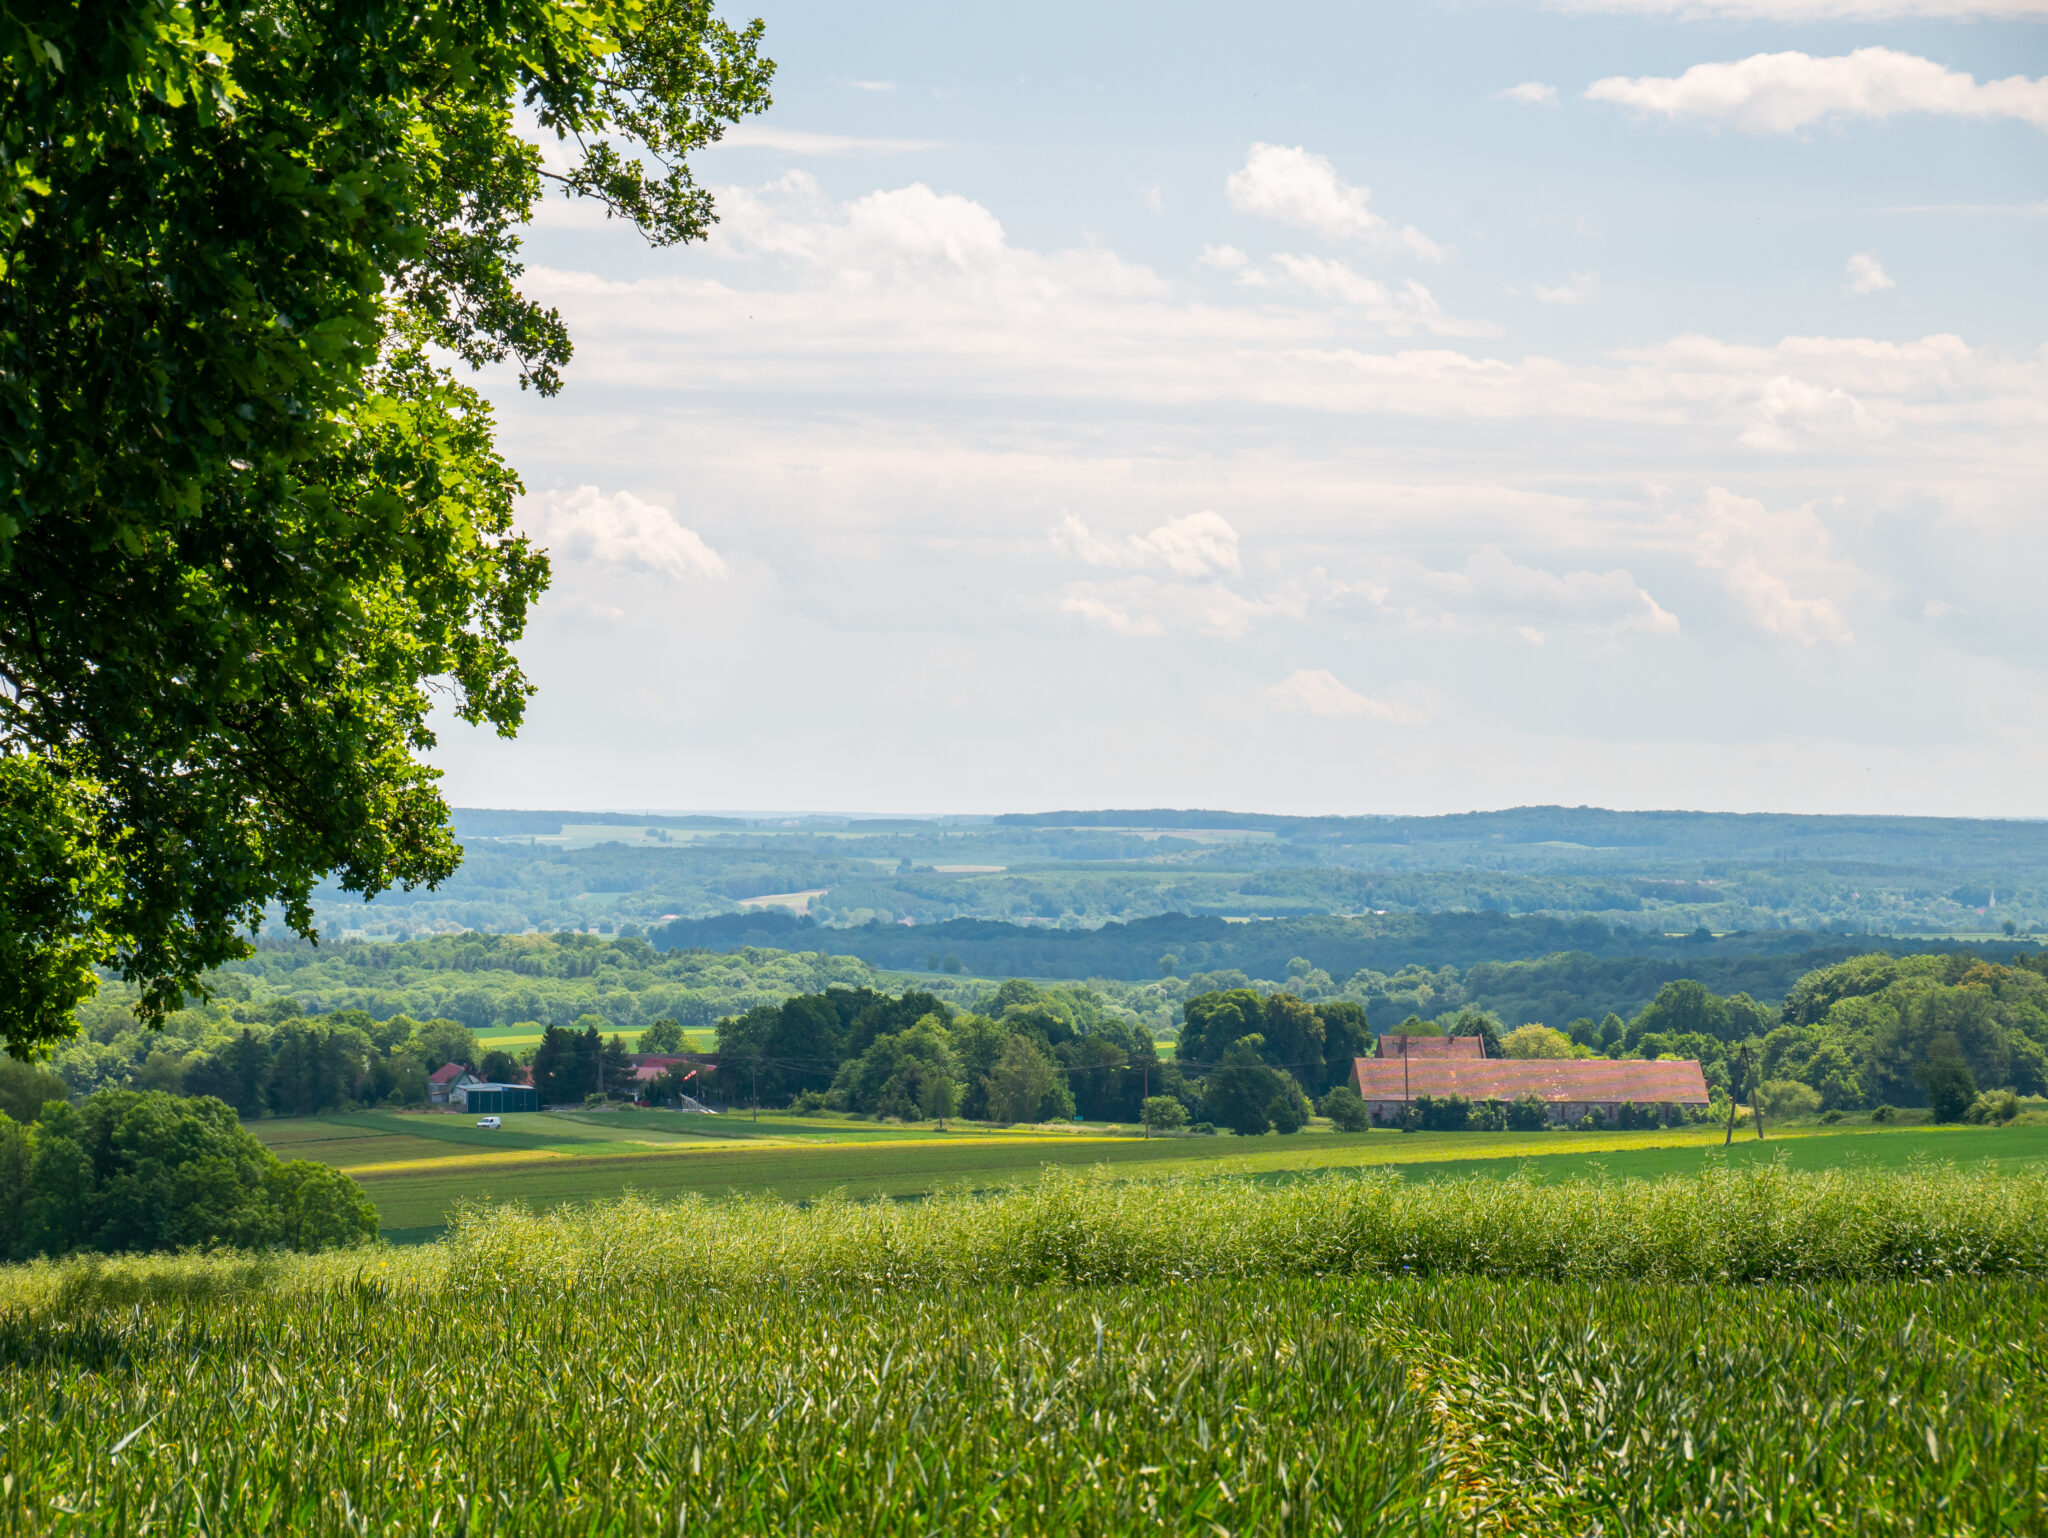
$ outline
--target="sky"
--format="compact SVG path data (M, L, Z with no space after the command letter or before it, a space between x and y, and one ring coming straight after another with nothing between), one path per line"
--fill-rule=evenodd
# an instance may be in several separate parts
M515 741L447 723L434 757L454 805L955 812L1197 805L1293 813L1429 813L1523 804L2027 816L2048 815L2048 286L2048 0L1418 0L1405 4L836 5L768 0L775 103L694 162L721 216L706 243L659 252L591 207L550 201L527 236L525 291L562 310L578 346L562 395L543 401L486 372L504 450L525 480L521 525L552 551L555 577L520 652L539 691Z

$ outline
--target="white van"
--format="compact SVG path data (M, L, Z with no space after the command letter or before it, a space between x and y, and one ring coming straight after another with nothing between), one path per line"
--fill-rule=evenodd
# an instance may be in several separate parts
M487 1115L479 1119L476 1124L478 1128L495 1130L500 1129L502 1125L501 1118L496 1115Z

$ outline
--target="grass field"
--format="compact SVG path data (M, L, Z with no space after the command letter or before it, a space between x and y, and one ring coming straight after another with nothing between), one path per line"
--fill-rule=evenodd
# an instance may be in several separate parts
M509 1115L501 1132L478 1130L467 1117L368 1113L250 1123L251 1129L283 1157L317 1159L348 1171L366 1187L389 1234L414 1238L436 1232L460 1203L517 1201L541 1208L620 1195L769 1195L809 1201L836 1191L863 1198L910 1198L960 1184L983 1190L1029 1180L1045 1167L1095 1167L1136 1175L1202 1174L1285 1181L1313 1173L1389 1165L1417 1178L1530 1172L1539 1178L1647 1177L1694 1172L1712 1161L1786 1161L1792 1168L1895 1167L1927 1157L1969 1165L1992 1160L2018 1167L2048 1162L2048 1127L1879 1127L1852 1123L1787 1128L1761 1142L1740 1138L1725 1156L1713 1128L1591 1134L1306 1133L1292 1138L1183 1137L1142 1140L1125 1128L993 1129L956 1123L948 1130L792 1116L711 1117L656 1111Z
M2048 1178L1937 1168L1802 1175L1766 1168L1645 1182L1313 1180L1284 1187L1054 1177L1012 1195L911 1205L644 1204L464 1225L443 1245L298 1258L173 1257L0 1269L0 1529L21 1533L922 1534L1983 1534L2048 1532Z

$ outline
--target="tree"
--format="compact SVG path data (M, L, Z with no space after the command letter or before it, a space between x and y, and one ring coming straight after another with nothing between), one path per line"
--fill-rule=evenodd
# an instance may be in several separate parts
M514 733L530 689L510 650L547 578L546 558L513 532L514 473L497 454L488 406L435 359L517 362L523 382L552 395L572 350L559 316L519 295L518 233L549 181L634 223L657 245L700 238L713 213L685 158L768 101L760 23L737 30L713 18L709 0L529 0L424 9L383 0L312 9L236 0L115 0L103 5L11 7L0 16L7 89L0 91L0 520L0 1036L15 1056L66 1034L103 965L139 986L141 1015L160 1024L277 904L289 928L312 939L311 888L330 872L351 892L442 881L461 859L429 764L431 680L444 680L457 719ZM569 151L559 172L514 130L515 103Z
M642 1030L638 1039L637 1050L644 1054L674 1055L685 1051L685 1037L680 1023L674 1017L661 1017Z
M1278 1082L1274 1095L1267 1108L1267 1114L1274 1131L1282 1135L1289 1135L1299 1132L1309 1121L1310 1107L1298 1084L1291 1076L1283 1072L1275 1072Z
M36 1120L46 1102L67 1100L68 1092L63 1079L43 1069L8 1058L0 1058L0 1112L18 1123L27 1123Z
M533 1084L542 1105L571 1103L582 1100L583 1094L576 1045L577 1035L563 1027L548 1025L535 1051L532 1066Z
M1280 1075L1262 1061L1263 1040L1255 1034L1237 1040L1224 1049L1220 1063L1209 1074L1204 1085L1204 1105L1208 1120L1227 1127L1240 1136L1257 1136L1271 1130L1273 1107L1283 1092Z
M1916 1076L1936 1122L1951 1122L1961 1120L1978 1093L1976 1082L1967 1063L1951 1042L1946 1044L1947 1050L1939 1050L1921 1065Z
M376 1233L376 1212L354 1181L325 1165L300 1160L286 1165L240 1126L232 1110L218 1100L104 1089L76 1105L63 1104L29 1128L0 1117L0 1170L19 1173L18 1200L0 1200L0 1256L15 1260L82 1250L106 1252L157 1251L216 1246L313 1249L371 1239Z
M1324 1086L1341 1085L1349 1079L1356 1059L1370 1055L1374 1048L1374 1037L1368 1025L1364 1009L1353 1001L1327 1001L1316 1004L1315 1009L1323 1024Z
M1177 1056L1181 1061L1202 1067L1219 1062L1227 1046L1244 1036L1261 1031L1264 1020L1264 1001L1250 988L1208 992L1188 998L1182 1007L1184 1021L1178 1038Z
M1041 1047L1028 1036L1009 1034L985 1082L985 1097L991 1119L1010 1124L1039 1120L1048 1101L1056 1099L1057 1073Z
M466 1027L453 1020L436 1018L415 1025L412 1032L412 1050L423 1063L428 1064L431 1072L451 1062L473 1070L481 1060L481 1050L474 1034Z
M1498 1059L1505 1055L1500 1030L1500 1021L1488 1011L1477 1009L1461 1010L1449 1023L1444 1035L1451 1037L1477 1036L1482 1042L1484 1055L1489 1059Z
M604 1067L603 1018L594 1014L585 1014L576 1021L571 1043L573 1054L573 1096L586 1099L593 1094L603 1094L610 1087L603 1083Z
M1544 1060L1571 1059L1577 1055L1573 1041L1563 1033L1532 1022L1506 1034L1501 1043L1505 1057L1523 1060Z
M958 1067L944 1021L937 1014L927 1014L908 1030L876 1038L861 1055L844 1064L834 1082L833 1094L847 1110L902 1119L939 1119L956 1112Z

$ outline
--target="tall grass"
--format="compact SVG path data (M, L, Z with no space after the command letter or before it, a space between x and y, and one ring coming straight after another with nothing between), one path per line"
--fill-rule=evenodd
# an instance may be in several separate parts
M1766 1167L1651 1183L1315 1181L1283 1188L1194 1180L1135 1183L1056 1174L1021 1192L902 1205L620 1202L548 1215L470 1211L444 1245L292 1255L84 1259L0 1270L0 1532L126 1533L825 1534L1317 1533L1896 1534L2047 1531L2048 1181L1935 1169L1801 1176Z
M1797 1174L1768 1165L1653 1181L1538 1184L1527 1180L1406 1183L1391 1175L1331 1176L1278 1188L1211 1180L1117 1181L1054 1171L1016 1192L986 1197L958 1194L914 1204L826 1202L802 1209L770 1200L653 1202L629 1199L545 1213L475 1209L460 1214L446 1243L450 1278L458 1285L489 1285L508 1277L565 1284L686 1279L709 1285L785 1284L874 1286L1100 1284L1269 1276L1420 1275L1726 1282L2048 1274L2048 1174L2013 1177L1934 1166L1907 1171Z
M662 1280L567 1291L506 1277L494 1288L388 1290L360 1271L319 1294L265 1290L211 1302L0 1311L0 1531L125 1533L818 1534L1448 1533L1697 1534L2041 1532L2048 1290L2035 1280L1680 1288L1476 1278L1217 1280L1179 1286L807 1289Z

